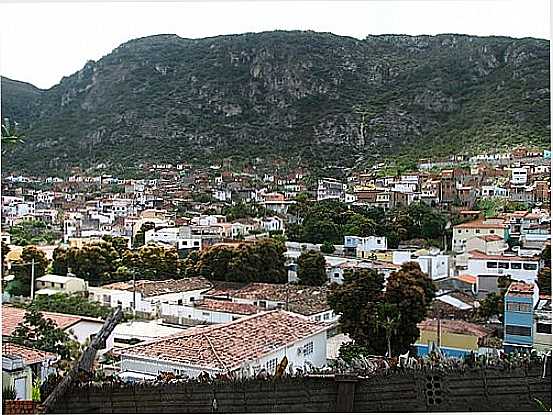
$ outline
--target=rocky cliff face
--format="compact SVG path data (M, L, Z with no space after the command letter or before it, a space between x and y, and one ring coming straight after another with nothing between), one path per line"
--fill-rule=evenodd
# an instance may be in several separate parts
M122 45L97 62L90 61L78 72L62 79L58 85L36 94L19 94L11 81L2 83L2 112L29 125L27 143L8 156L10 165L23 170L61 169L77 164L85 166L100 162L116 165L135 165L145 161L199 161L232 155L245 158L254 156L303 157L314 163L351 163L354 159L406 151L418 156L458 151L475 142L490 147L521 141L545 145L549 140L549 41L534 39L482 38L459 35L419 36L370 36L363 40L311 32L267 32L191 40L172 35L162 35L133 40Z

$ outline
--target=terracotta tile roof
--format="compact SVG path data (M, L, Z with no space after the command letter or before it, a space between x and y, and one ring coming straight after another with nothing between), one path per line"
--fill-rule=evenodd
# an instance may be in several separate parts
M484 326L460 320L442 320L440 322L442 333L445 332L458 334L471 335L479 337L484 337L494 332L493 330ZM437 331L438 319L428 319L418 324L419 330L432 331Z
M506 226L504 222L498 223L490 222L484 219L475 220L457 225L455 225L454 228L469 229L492 229L505 228Z
M195 307L201 309L205 310L226 312L228 313L244 315L250 315L255 314L261 311L259 307L249 304L238 303L226 300L205 299L194 303Z
M532 296L534 292L534 284L531 284L519 282L514 282L516 283L511 283L507 291L507 294L511 296Z
M465 274L461 275L459 275L454 277L455 279L471 284L475 284L476 282L476 277L471 275Z
M12 343L6 342L2 342L2 356L10 355L14 356L21 357L26 365L30 365L41 362L47 360L56 359L56 355L52 353L39 350Z
M488 255L478 250L473 250L469 252L469 259L487 259L491 260L514 261L537 261L540 259L535 256L523 257L512 255L514 256L506 255Z
M201 277L178 279L177 281L172 279L159 281L141 280L136 281L136 291L141 293L145 297L150 297L165 294L198 290L211 288L212 284L206 279ZM127 282L118 282L102 286L101 288L106 289L132 291L133 289L133 284L132 280Z
M327 303L328 288L324 287L313 287L289 284L251 283L246 286L234 292L230 297L235 298L253 300L261 300L277 302L288 304L288 310L303 315L311 315L320 313L331 309Z
M280 348L315 334L327 330L326 325L308 320L298 315L280 310L274 310L236 320L229 323L200 327L195 327L177 335L172 336L123 349L118 352L121 356L133 356L175 362L196 367L211 368L218 370L230 370L240 367L242 363L258 359Z
M19 308L3 305L2 308L2 336L10 336L18 325L24 320L26 310ZM66 329L82 320L89 320L102 322L102 320L87 317L49 312L41 312L45 318L48 318L54 321L59 328Z

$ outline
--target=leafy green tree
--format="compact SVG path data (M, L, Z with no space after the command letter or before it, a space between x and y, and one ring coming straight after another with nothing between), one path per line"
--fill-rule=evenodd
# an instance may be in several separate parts
M425 319L429 308L435 296L435 287L428 275L422 272L418 264L414 262L408 262L403 264L399 270L391 273L387 281L384 299L386 303L395 305L399 314L399 325L395 335L393 337L393 348L396 354L406 352L413 343L418 339L420 332L417 325Z
M160 280L172 279L178 277L178 262L179 258L176 248L169 248L153 245L146 245L135 251L126 251L123 256L121 262L131 273L135 272L138 277L145 279Z
M327 280L326 267L326 261L324 257L320 252L314 251L307 251L299 255L298 262L298 269L297 274L300 285L315 286L321 286L325 284Z
M44 222L37 220L25 220L11 227L9 231L12 241L14 245L24 246L34 244L51 243L59 239L59 233L52 231Z
M327 302L332 309L340 315L339 323L342 332L349 334L356 345L366 347L371 354L378 354L380 350L384 355L385 345L385 339L377 335L374 322L378 305L383 301L384 277L373 269L356 269L344 273L344 280L342 285L335 283L331 284Z
M116 237L109 235L105 235L101 238L105 241L111 244L116 251L120 258L121 257L122 257L124 253L128 250L129 250L128 239L123 237Z
M80 295L70 295L63 293L57 293L52 295L42 295L36 296L30 307L34 310L79 315L98 318L107 318L112 312L111 308L102 305L98 303L89 301L88 299Z
M302 240L306 242L317 243L322 243L327 241L339 244L338 243L342 242L343 236L339 225L333 222L332 218L328 217L309 216L303 223L303 229Z
M78 277L84 279L92 285L97 286L106 281L109 281L109 276L117 269L119 257L117 252L110 243L106 242L89 243L80 248L73 247L64 251L60 250L55 253L53 265L53 269L58 273L62 275L66 275L69 269Z
M6 286L6 291L12 295L19 296L30 296L31 290L32 264L34 259L34 273L35 279L45 275L49 262L44 252L33 246L27 246L23 248L19 261L12 264L12 268L15 279Z
M551 295L551 268L547 267L543 268L538 271L537 282L539 288L540 294Z
M344 227L343 232L344 235L360 236L362 237L371 236L376 234L377 225L375 221L372 219L357 213L353 213Z
M242 282L260 282L283 283L287 282L287 276L284 253L286 249L283 242L268 238L258 240L254 243L241 243L236 246L220 245L215 245L203 251L196 257L187 259L184 264L185 268L184 273L188 275L202 276L212 280Z
M419 336L417 324L425 318L427 311L434 296L435 290L431 280L420 269L416 263L406 263L397 271L389 276L384 293L384 278L374 270L357 270L345 274L343 285L332 284L330 293L328 297L328 303L335 311L341 315L339 321L343 332L348 333L356 345L364 347L372 354L383 355L388 352L391 356L406 352Z
M71 340L68 334L58 327L54 321L45 317L38 310L30 309L26 313L23 321L19 324L11 335L10 340L15 343L20 345L58 354L64 359L68 359L70 355L68 344Z
M331 254L335 252L335 245L329 242L324 242L321 246L320 250L322 251L320 252L327 254Z
M145 222L141 227L139 231L137 232L135 236L132 244L133 248L137 248L143 246L145 243L145 234L148 230L155 229L155 224L152 222Z
M0 251L1 259L1 269L2 275L7 275L5 274L6 270L6 258L10 250L9 246L3 241L1 243L1 253Z
M486 321L495 316L499 316L501 321L504 313L504 308L503 297L493 292L488 294L484 299L479 302L479 306L477 310L477 318L481 320Z

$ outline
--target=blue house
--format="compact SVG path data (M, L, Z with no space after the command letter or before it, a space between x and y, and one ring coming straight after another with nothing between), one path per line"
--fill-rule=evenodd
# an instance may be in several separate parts
M503 346L506 353L517 351L522 352L530 352L533 344L533 334L534 321L533 310L538 297L538 292L534 284L530 284L518 282L514 282L509 287L505 295L504 302L504 337Z

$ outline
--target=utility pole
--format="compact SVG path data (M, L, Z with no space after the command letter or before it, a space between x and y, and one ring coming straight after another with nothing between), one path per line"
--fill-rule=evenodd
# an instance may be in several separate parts
M31 301L34 301L34 286L35 280L35 260L36 259L32 258L31 265Z
M137 320L136 319L136 271L134 268L132 273L133 277L133 321Z

